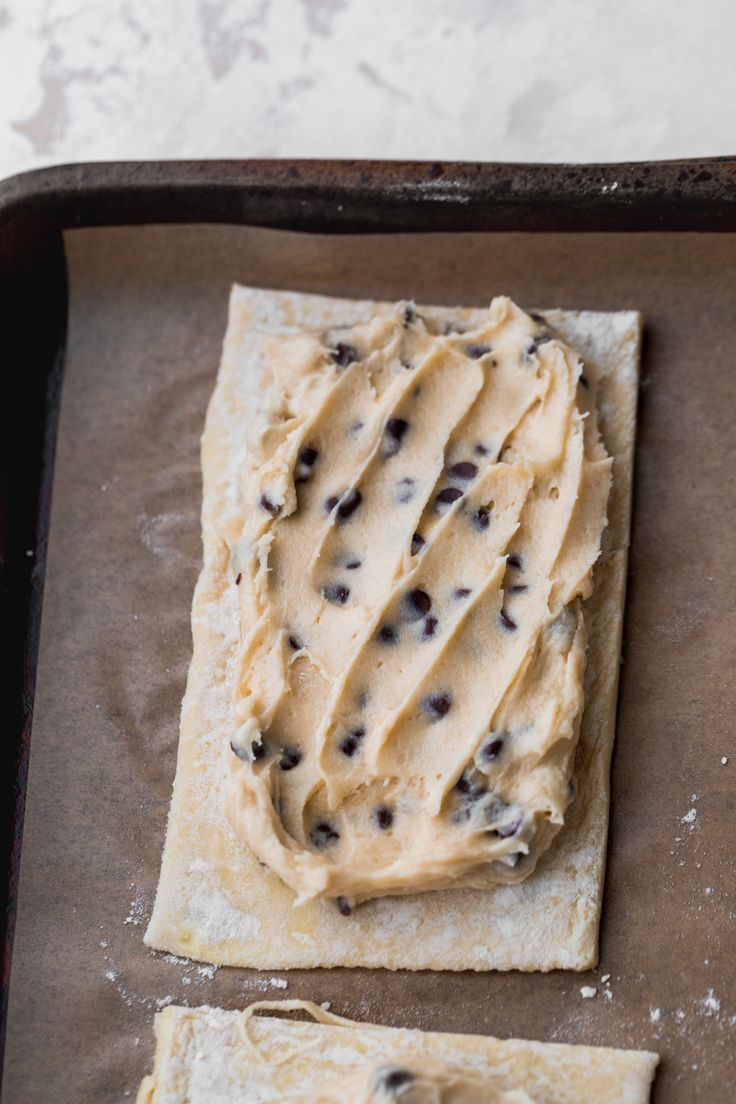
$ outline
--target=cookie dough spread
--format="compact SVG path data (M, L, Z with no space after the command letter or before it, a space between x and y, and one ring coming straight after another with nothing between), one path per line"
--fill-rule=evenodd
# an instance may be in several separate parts
M422 1059L421 1067L413 1063L385 1065L369 1068L313 1094L296 1098L294 1104L344 1104L349 1101L353 1104L534 1104L533 1098L521 1089L505 1090L491 1085L488 1079Z
M262 861L295 891L297 903L318 897L335 897L342 912L368 897L523 880L559 830L574 794L573 761L582 710L586 633L581 602L589 593L606 517L612 466L597 429L593 379L585 378L579 357L550 331L542 318L526 314L506 298L496 298L481 328L447 332L408 303L345 331L259 334L263 389L261 410L248 428L238 503L225 533L240 605L242 635L235 681L237 730L232 734L230 820Z

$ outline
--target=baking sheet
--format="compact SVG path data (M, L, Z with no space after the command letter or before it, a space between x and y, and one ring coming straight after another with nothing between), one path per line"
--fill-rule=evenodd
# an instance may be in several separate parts
M229 228L169 228L76 231L66 236L71 282L70 332L56 470L9 1015L4 1101L57 1101L60 1088L76 1101L120 1101L152 1064L152 1012L170 1002L238 1007L263 994L330 1000L338 1013L389 1024L659 1050L663 1057L655 1100L727 1099L736 1075L736 1027L733 823L733 640L736 635L736 513L731 445L736 404L736 320L731 303L736 241L731 235L454 235L342 238ZM153 900L175 761L179 708L190 652L189 609L199 563L199 436L224 334L229 283L242 283L348 295L482 305L500 291L527 305L643 310L647 327L630 574L600 969L590 974L436 974L335 969L271 975L185 964L146 950L141 939ZM596 998L581 998L583 985L598 986Z

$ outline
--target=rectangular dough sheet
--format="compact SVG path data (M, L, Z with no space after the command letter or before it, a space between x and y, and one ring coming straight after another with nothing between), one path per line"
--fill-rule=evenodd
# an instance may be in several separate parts
M195 590L192 614L193 654L182 710L177 769L157 897L145 940L150 947L217 964L270 969L347 966L423 969L585 970L596 964L608 821L610 760L613 742L628 548L641 324L639 314L545 310L547 320L561 337L580 352L588 370L599 378L598 401L602 437L614 463L608 526L595 572L595 592L585 605L590 637L585 682L586 701L576 762L578 796L569 809L565 825L527 882L484 890L442 890L409 897L386 897L367 902L346 919L327 901L316 901L294 909L292 891L260 864L227 824L224 811L230 737L236 726L231 718L230 679L239 633L239 615L226 546L218 534L218 524L237 504L235 475L242 460L242 425L258 401L259 383L253 329L299 327L321 330L365 321L388 304L234 286L222 359L202 441L204 565ZM422 313L456 325L476 325L485 311L420 307Z
M498 1039L479 1035L434 1033L364 1024L333 1025L255 1016L248 1023L248 1034L265 1061L243 1042L239 1023L242 1013L216 1009L170 1006L155 1017L157 1043L154 1072L141 1085L136 1104L265 1104L295 1094L306 1094L346 1076L354 1067L408 1062L414 1057L427 1058L485 1076L500 1090L523 1089L533 1100L550 1104L646 1104L659 1057L652 1052Z

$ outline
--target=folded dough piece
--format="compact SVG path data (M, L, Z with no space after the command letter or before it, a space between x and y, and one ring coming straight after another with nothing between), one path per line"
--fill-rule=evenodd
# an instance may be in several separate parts
M392 1104L646 1104L659 1057L651 1052L497 1039L483 1036L424 1032L361 1024L335 1017L308 1001L256 1003L243 1013L207 1008L169 1007L155 1016L157 1046L154 1071L141 1085L136 1104L245 1104L249 1102L292 1101L296 1104ZM255 1015L260 1009L292 1011L300 1007L315 1018L315 1023Z
M218 963L273 968L342 965L459 969L517 968L521 969L588 968L596 961L608 810L608 772L613 735L628 534L640 326L637 313L544 312L553 333L581 352L586 372L595 382L604 450L613 458L613 480L602 556L595 568L595 592L585 605L589 642L583 718L575 770L578 796L566 812L564 828L525 882L484 889L445 889L399 899L384 897L366 903L347 918L328 901L310 900L294 909L294 893L234 834L224 815L233 756L228 743L244 719L234 710L232 689L241 671L239 608L229 547L241 537L245 424L264 422L264 406L275 399L263 393L264 341L256 335L265 330L279 340L290 332L298 371L300 330L325 331L394 316L394 306L235 287L232 292L229 323L218 382L210 406L203 446L204 496L203 504L204 566L195 594L193 613L194 654L183 709L177 773L158 894L146 941L157 948ZM435 328L475 329L488 319L488 311L419 308ZM260 474L261 515L281 506L285 493L278 464ZM345 559L343 547L328 550L315 567ZM264 670L272 673L275 649L269 645ZM525 839L509 858L516 860L530 849ZM238 750L246 752L255 745L249 737ZM271 409L265 419L278 429ZM250 532L250 545L257 543L259 532ZM503 838L507 826L502 820L497 834Z

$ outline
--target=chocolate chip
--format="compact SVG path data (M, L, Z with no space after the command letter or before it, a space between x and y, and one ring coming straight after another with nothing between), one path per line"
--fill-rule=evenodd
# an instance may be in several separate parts
M486 344L471 344L466 347L465 352L468 357L472 359L479 359L491 352L491 346Z
M452 696L448 693L437 693L428 695L423 699L422 704L423 709L429 716L431 720L436 721L445 717L450 710L452 703Z
M432 601L429 595L423 590L417 588L409 591L404 595L401 602L402 613L403 619L410 622L419 620L428 613L432 605Z
M337 506L339 500L339 496L332 495L325 500L324 506L327 513L331 513L333 509Z
M392 826L394 819L394 814L392 810L384 805L376 807L375 814L375 819L378 827L383 830L387 830Z
M293 650L298 651L303 649L304 645L299 638L294 635L290 635L288 639L288 643Z
M460 588L456 588L453 592L453 598L457 600L463 600L469 596L473 591L469 588L462 587Z
M503 608L498 615L499 624L507 631L514 631L518 626Z
M425 546L425 539L417 532L415 532L412 537L410 553L413 557Z
M295 468L295 483L302 483L308 480L312 473L312 469L317 459L319 454L317 450L310 446L303 446L300 450Z
M346 570L356 570L360 568L363 562L359 559L349 559L344 565Z
M360 491L354 488L343 495L337 507L337 517L340 521L344 521L351 517L360 505L362 501L362 495Z
M486 793L486 786L484 781L478 774L474 775L464 770L454 787L456 791L460 793L467 802L471 803L476 801Z
M404 419L393 417L387 421L385 428L383 450L386 455L393 455L398 451L409 428L409 423Z
M510 593L514 593L516 594L526 592L528 589L528 585L517 584L512 586L508 588Z
M480 443L476 445L474 450L477 455L482 456L488 456L490 453L490 449L486 446Z
M519 814L513 821L506 825L495 829L495 834L502 839L506 839L511 837L516 834L523 822L523 815Z
M485 506L481 506L475 514L473 518L473 523L476 528L481 531L488 528L490 523L490 509Z
M422 639L431 639L435 634L438 623L438 619L434 616L429 616L424 620L422 631Z
M345 604L350 594L350 588L339 583L325 585L322 589L323 596L331 603L341 605Z
M266 751L266 746L262 738L251 742L249 746L245 748L231 741L230 745L231 749L238 758L246 762L256 762L264 758Z
M341 752L348 757L352 757L358 749L365 736L365 728L361 726L350 731L342 740L338 745Z
M414 1075L408 1070L399 1068L395 1068L385 1071L378 1071L376 1075L376 1087L381 1091L385 1091L394 1092L412 1083L415 1079Z
M522 561L520 556L516 554L512 554L507 557L506 563L508 568L512 568L516 570L521 570L522 566Z
M238 586L240 585L242 578L242 572L239 572L236 577L235 581L235 585Z
M334 825L326 820L316 822L310 833L310 840L316 848L321 849L331 846L340 839L340 835Z
M380 643L392 645L398 643L398 635L396 630L391 624L385 624L378 629L377 638Z
M353 914L353 908L348 899L343 896L338 896L335 900L336 905L338 910L342 916L347 917Z
M477 466L471 462L467 461L461 461L450 467L448 473L451 477L466 481L471 481L477 476L478 472Z
M290 771L302 761L302 752L297 746L290 746L283 749L279 762L279 766L282 771Z
M359 359L359 355L354 346L343 342L338 342L334 347L332 351L332 360L340 367L346 367Z
M503 738L495 738L483 746L481 750L482 758L487 761L491 761L497 758L503 748L504 744Z
M281 508L279 505L273 503L271 499L264 493L261 496L259 502L261 508L270 513L275 515L279 513Z
M415 493L416 481L412 478L408 477L404 477L396 483L395 499L400 504L405 504L411 501L414 497Z
M317 450L311 446L305 445L300 450L298 457L299 462L309 467L313 466L317 459L319 454Z
M463 496L463 491L459 488L451 486L440 491L435 498L435 507L438 512L443 512L444 508Z

